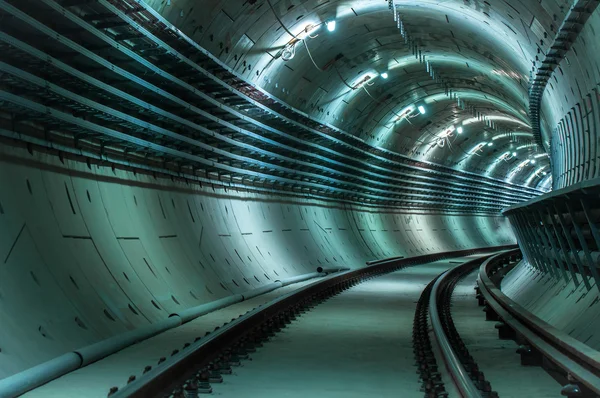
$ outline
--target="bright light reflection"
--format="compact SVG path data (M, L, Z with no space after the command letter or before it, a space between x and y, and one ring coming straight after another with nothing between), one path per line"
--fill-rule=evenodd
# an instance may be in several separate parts
M519 150L532 147L533 147L537 145L535 143L532 143L528 144L522 145L516 148L518 150Z
M542 170L544 170L546 166L543 166L533 171L529 177L527 179L525 183L526 185L530 185L536 177L542 177L548 174Z
M512 122L521 125L525 127L530 128L528 124L518 119L511 117L505 116L494 115L490 116L486 116L485 121L484 119L480 119L476 117L465 119L461 124L466 125L477 123L483 123L487 121L499 121Z
M438 135L439 138L445 138L451 136L455 129L455 127L454 126L450 126L450 127L444 130L440 133Z
M509 182L513 181L512 180L518 172L519 172L527 165L532 161L530 159L526 159L517 165L509 174L507 180Z
M491 139L494 140L494 141L499 139L506 138L521 136L526 137L533 137L533 135L532 133L524 132L510 132L512 133L508 133L496 135Z
M467 153L472 154L473 154L478 151L482 148L487 144L487 142L484 142L480 143L475 146Z

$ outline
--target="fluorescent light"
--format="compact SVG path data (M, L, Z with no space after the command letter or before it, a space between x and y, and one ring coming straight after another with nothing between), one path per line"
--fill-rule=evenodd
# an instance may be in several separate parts
M381 76L383 79L387 79L389 76L387 72L383 72L381 75Z
M419 106L418 109L421 114L425 114L426 112L425 108L423 107L425 106Z
M457 133L460 134L462 134L464 130L463 127L458 127L457 129Z
M327 29L329 32L333 32L336 28L336 21L334 20L330 21L329 21L326 23Z

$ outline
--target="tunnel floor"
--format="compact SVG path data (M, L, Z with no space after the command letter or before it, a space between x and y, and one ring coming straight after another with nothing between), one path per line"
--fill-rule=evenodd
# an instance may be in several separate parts
M233 367L233 375L224 375L224 383L213 385L213 395L248 398L281 397L290 398L311 396L327 398L366 397L424 397L413 355L412 332L416 303L428 283L439 274L477 256L469 256L438 261L407 268L363 282L325 301L295 320L251 355L252 360L242 361L242 367ZM170 352L228 320L258 305L313 282L314 280L289 286L208 314L178 328L168 331L60 378L23 396L30 397L63 397L76 395L80 397L105 397L111 386L124 386L129 375L139 374L145 365L156 363L161 356L169 356ZM520 366L515 342L499 340L493 322L487 322L475 298L474 288L477 273L473 272L458 284L453 295L453 317L458 331L492 387L502 397L559 397L560 385L541 368ZM450 396L456 397L442 364L438 364Z
M223 384L213 385L215 392L225 397L320 397L334 398L361 397L424 397L414 363L412 343L412 326L416 303L426 285L436 276L453 265L446 260L404 269L364 282L324 302L285 328L255 353L252 361L243 361L243 367L235 369L235 376L226 378Z
M475 297L476 294L474 288L479 270L476 270L463 279L455 288L453 298L452 316L456 327L469 351L495 391L503 398L538 397L558 397L562 386L540 367L520 366L520 355L516 353L518 346L514 340L499 340L497 330L493 327L497 322L485 320L485 316Z
M160 357L169 357L174 349L182 349L184 344L193 342L196 337L201 336L226 322L252 309L309 284L318 283L319 279L312 279L307 281L293 284L210 313L185 324L133 345L99 361L65 375L23 395L28 398L62 398L76 396L80 398L106 398L110 387L115 386L121 388L125 386L130 375L140 376L145 366L150 365L156 365Z

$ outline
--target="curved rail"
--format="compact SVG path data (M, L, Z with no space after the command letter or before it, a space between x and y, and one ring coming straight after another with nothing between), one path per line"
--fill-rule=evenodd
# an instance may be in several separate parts
M429 311L433 332L441 352L447 368L453 380L455 385L463 397L476 398L481 398L482 396L480 392L471 379L469 373L465 368L456 354L449 339L446 335L438 309L438 296L444 285L448 283L450 279L457 269L466 268L482 260L473 260L451 270L445 271L436 281L430 293Z
M480 268L478 282L480 292L487 306L486 311L494 313L504 324L529 345L525 350L520 350L521 355L531 355L533 349L565 372L570 383L563 388L562 394L569 396L587 396L585 395L575 395L577 390L587 389L594 394L600 395L600 353L592 348L542 320L506 296L493 281L491 277L505 264L508 256L513 256L519 253L518 249L493 256L484 262Z
M231 371L232 358L240 357L251 351L295 317L323 300L373 276L393 271L406 266L420 264L450 257L463 256L479 252L497 251L507 247L456 251L385 262L359 269L335 274L324 278L320 281L278 298L235 319L181 350L168 359L161 361L158 365L148 370L138 379L133 378L129 384L120 390L115 387L108 394L113 398L162 396L177 390L180 396L187 389L197 390L199 386L207 386L211 377L218 378L223 369Z
M420 310L428 312L435 340L446 368L458 393L463 397L468 398L497 397L497 393L493 391L491 385L479 368L457 330L452 319L451 306L453 291L458 282L494 254L485 256L468 261L439 275L423 293L427 302L426 309ZM435 359L428 365L429 373L437 373ZM430 390L437 388L437 393L447 394L442 386L429 386ZM415 342L423 346L432 344L428 341L423 342L423 336L419 336L421 341ZM441 376L435 381L442 385ZM431 349L430 356L437 356ZM423 328L423 319L419 328ZM425 336L425 340L429 340L429 336ZM428 386L424 386L426 390Z

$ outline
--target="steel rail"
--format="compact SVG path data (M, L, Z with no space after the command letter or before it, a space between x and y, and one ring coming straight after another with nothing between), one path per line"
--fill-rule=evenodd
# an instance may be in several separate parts
M567 333L552 326L524 308L504 294L498 286L491 280L490 275L494 270L500 266L507 256L514 255L520 251L516 250L492 256L480 266L478 281L479 289L489 309L494 311L503 322L526 341L546 358L560 368L576 382L580 382L594 393L600 395L600 352L572 337Z
M357 282L367 277L393 271L405 266L435 261L444 258L462 256L480 252L485 252L501 250L508 246L491 248L463 250L426 255L393 261L382 262L375 265L334 275L325 279L278 298L248 313L216 330L193 344L185 350L160 364L130 383L120 390L112 390L111 398L162 396L169 393L174 389L194 380L199 370L206 366L228 347L244 340L253 330L259 329L262 325L279 317L302 303L310 302L321 295L328 292L333 293L341 290L351 283Z
M477 263L481 263L484 259L474 259L447 271L440 275L435 282L430 293L429 304L428 310L433 331L436 341L447 369L457 389L463 398L482 398L480 390L476 387L467 371L456 353L450 340L445 332L441 316L438 309L441 303L438 299L443 288L456 273L465 268L472 267Z

